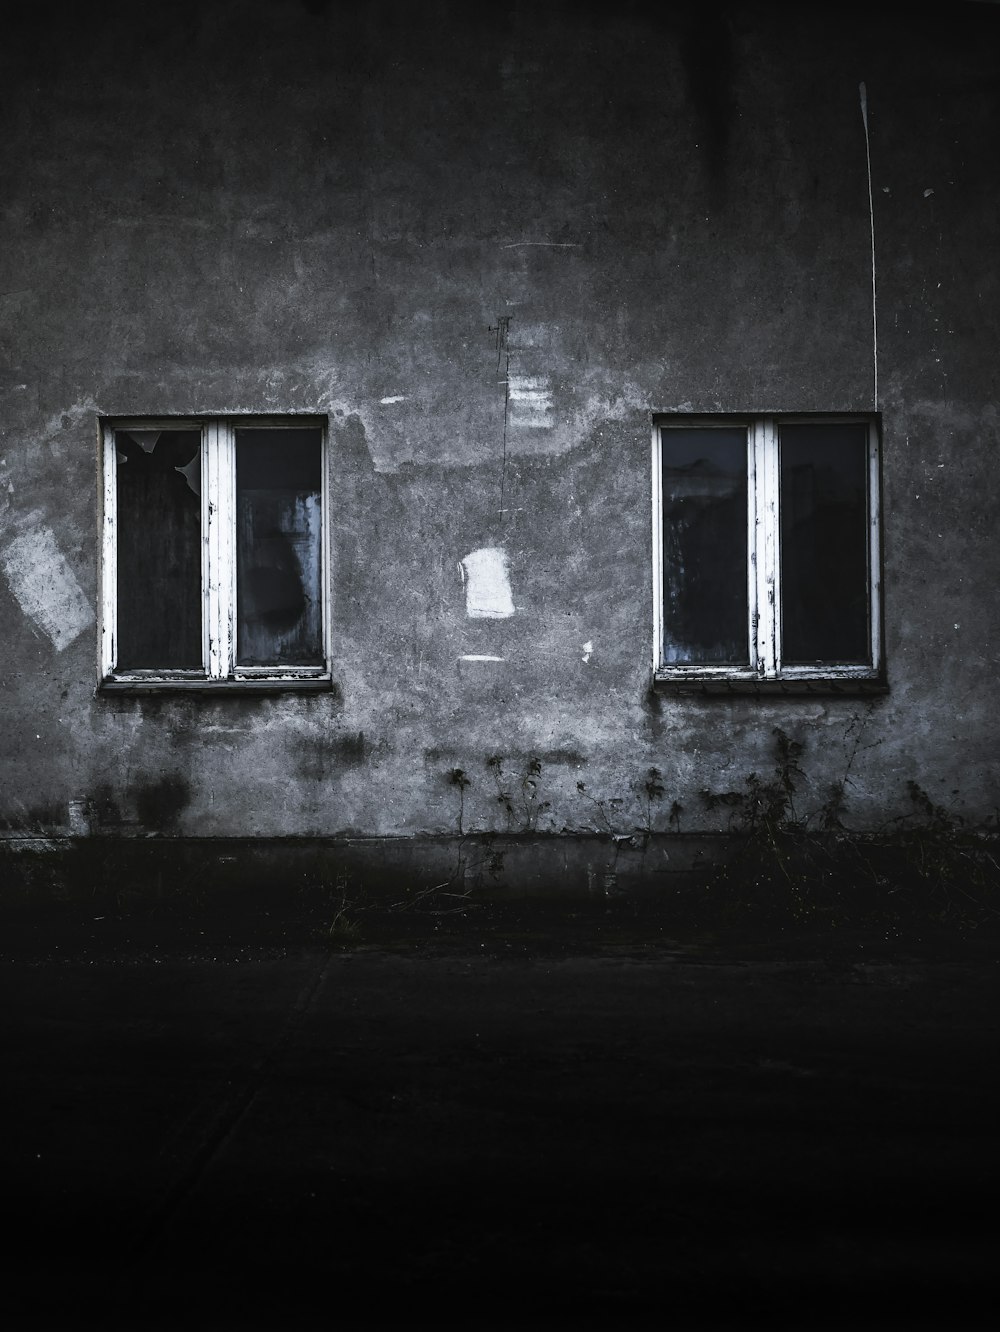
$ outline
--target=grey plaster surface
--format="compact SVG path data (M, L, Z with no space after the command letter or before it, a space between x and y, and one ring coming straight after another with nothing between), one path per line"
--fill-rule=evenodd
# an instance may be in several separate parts
M0 945L3 1181L9 1236L3 1248L5 1323L13 1328L592 1327L986 1327L995 1280L1000 946L995 939L894 944L873 935L715 938L630 926L597 905L553 912L522 904L501 913L370 919L362 937L330 947L309 923L274 911L240 919L202 912L95 917L75 907L60 917L7 922Z
M868 828L908 811L908 779L974 821L996 810L996 511L998 272L996 5L978 4L593 3L553 0L488 7L447 0L223 0L155 5L26 2L6 5L0 72L8 109L0 151L0 619L5 657L0 824L23 834L165 832L187 836L390 836L511 830L488 761L498 755L519 811L512 830L605 827L579 781L618 830L644 825L647 771L663 772L662 829L675 799L689 831L714 831L698 792L732 790L768 766L775 725L807 745L808 808L848 774L852 820ZM885 644L890 693L881 699L685 698L652 692L651 426L654 413L871 412L882 417ZM331 691L321 695L128 697L96 695L100 561L98 419L315 413L329 422ZM481 549L504 551L515 613L501 620L469 616L461 563ZM536 807L522 820L520 793L535 760L543 765ZM468 773L463 810L448 773ZM877 404L872 247L877 275Z

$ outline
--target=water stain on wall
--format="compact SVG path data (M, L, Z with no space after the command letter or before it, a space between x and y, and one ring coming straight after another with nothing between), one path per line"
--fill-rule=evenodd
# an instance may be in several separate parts
M170 830L176 826L183 811L189 805L191 797L189 784L183 776L175 773L165 775L156 781L137 787L135 791L135 806L141 825L160 832Z

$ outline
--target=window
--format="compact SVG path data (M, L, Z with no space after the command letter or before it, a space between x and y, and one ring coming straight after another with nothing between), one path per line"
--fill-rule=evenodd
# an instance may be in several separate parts
M104 502L101 647L103 688L170 687L329 687L326 608L327 600L325 423L315 418L216 418L102 421Z
M880 619L879 458L877 421L868 417L673 417L657 417L654 429L655 674L658 681L761 685L820 682L865 688L881 679Z

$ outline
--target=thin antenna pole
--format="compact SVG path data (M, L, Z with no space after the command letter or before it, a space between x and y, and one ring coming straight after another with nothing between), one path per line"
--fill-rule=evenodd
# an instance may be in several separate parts
M873 353L873 386L874 408L878 411L878 359L875 234L870 145L869 135L867 93L866 86L863 80L859 85L860 103L865 135L870 221L871 245Z

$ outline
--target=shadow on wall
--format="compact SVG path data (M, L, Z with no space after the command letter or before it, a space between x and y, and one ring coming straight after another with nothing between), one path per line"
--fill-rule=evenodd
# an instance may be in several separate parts
M165 832L175 830L183 811L190 803L191 798L189 782L178 774L168 774L157 781L136 788L134 797L137 815L141 824L153 831Z

